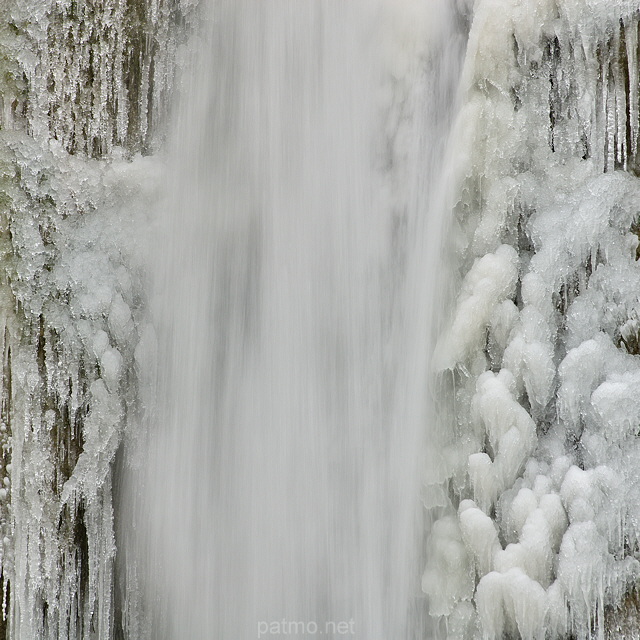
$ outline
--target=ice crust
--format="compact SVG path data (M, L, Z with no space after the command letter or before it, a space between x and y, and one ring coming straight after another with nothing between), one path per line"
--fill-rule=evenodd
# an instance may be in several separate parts
M457 298L436 350L441 422L437 435L443 462L437 477L449 504L432 509L442 517L433 529L423 587L430 598L431 614L446 619L447 638L484 639L604 638L609 614L635 589L640 577L640 440L640 267L638 247L640 228L638 35L640 16L636 2L593 0L478 0L467 7L471 28L462 84L463 104L453 139L452 171L455 177L451 242L458 256ZM468 555L475 569L474 586L470 588L458 560ZM449 552L449 564L440 556Z

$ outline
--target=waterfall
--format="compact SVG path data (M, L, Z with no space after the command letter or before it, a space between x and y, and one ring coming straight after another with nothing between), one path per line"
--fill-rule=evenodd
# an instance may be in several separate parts
M12 640L193 640L324 636L384 640L628 640L639 637L640 621L640 293L640 10L637 0L3 0L0 5L0 637Z
M169 192L157 249L159 372L159 403L151 437L149 495L141 499L150 512L152 583L161 585L159 599L169 611L158 633L169 638L241 638L321 633L374 639L423 637L426 632L426 603L420 587L425 519L420 498L430 411L428 371L436 269L443 213L440 185L447 130L454 107L462 40L447 2L295 2L277 0L270 2L213 2L195 54L194 74L185 86L171 149Z

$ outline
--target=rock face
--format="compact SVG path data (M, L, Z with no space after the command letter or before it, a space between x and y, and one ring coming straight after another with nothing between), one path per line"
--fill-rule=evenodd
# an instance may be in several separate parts
M6 0L0 8L0 349L3 355L0 413L0 523L3 611L0 637L17 639L142 637L143 616L137 595L135 569L117 551L114 517L114 465L121 464L124 449L145 416L136 389L153 336L145 321L145 287L141 225L145 225L158 190L161 164L150 155L162 144L161 130L170 105L178 50L195 8L192 3L162 0Z
M613 613L640 578L639 548L640 362L638 355L640 182L637 178L639 121L638 33L640 17L636 3L574 0L478 0L473 10L463 84L463 102L453 154L457 183L451 234L457 257L457 296L448 330L443 333L436 353L442 392L441 460L435 478L449 495L449 505L438 508L442 519L433 529L424 587L432 601L432 614L448 618L449 638L599 638L633 616Z
M619 607L609 609L605 611L605 638L608 640L637 640L640 636L640 609L637 592L629 595L624 599Z

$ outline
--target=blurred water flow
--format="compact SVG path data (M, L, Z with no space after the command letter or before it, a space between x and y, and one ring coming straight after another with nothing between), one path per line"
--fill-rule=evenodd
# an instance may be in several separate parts
M147 502L152 530L151 546L161 559L155 577L171 603L162 635L172 638L235 640L291 634L291 623L299 638L317 633L374 640L422 637L426 633L419 579L423 569L424 515L420 495L429 424L428 368L442 216L441 198L446 135L451 118L463 42L447 0L358 1L224 0L213 3L191 80L187 82L175 127L169 204L163 221L166 241L159 245L156 258L161 291L159 417L149 463L152 491Z

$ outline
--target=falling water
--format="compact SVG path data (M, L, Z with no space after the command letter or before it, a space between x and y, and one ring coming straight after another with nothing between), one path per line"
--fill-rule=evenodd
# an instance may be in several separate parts
M154 583L169 606L165 622L156 624L162 637L232 639L323 634L376 640L423 637L426 606L420 588L424 524L420 495L430 409L427 374L441 213L437 206L446 135L454 100L462 44L448 2L341 2L336 0L247 2L214 2L194 55L194 73L185 84L174 134L172 175L157 255L160 379L149 494Z

